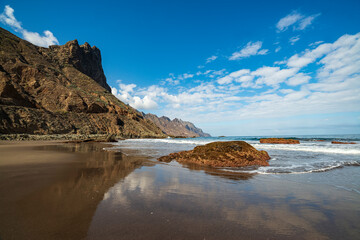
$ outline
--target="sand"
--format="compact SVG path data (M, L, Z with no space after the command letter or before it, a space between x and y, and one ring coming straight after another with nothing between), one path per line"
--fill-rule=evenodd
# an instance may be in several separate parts
M122 153L118 151L104 151L103 148L112 145L96 143L66 144L56 141L50 142L0 142L0 239L179 239L355 239L360 237L360 198L358 193L332 186L320 179L334 180L340 174L351 175L356 174L358 168L352 167L319 174L305 175L252 175L242 178L205 169L183 167L177 163L163 164L138 155L136 150L124 149Z

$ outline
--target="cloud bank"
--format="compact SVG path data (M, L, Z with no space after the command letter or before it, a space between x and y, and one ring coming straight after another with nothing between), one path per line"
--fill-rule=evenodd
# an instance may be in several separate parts
M193 77L204 76L205 80L199 80L196 86L173 89L169 86L165 87L154 85L144 88L138 88L132 84L119 86L119 90L113 87L113 93L120 99L139 109L155 109L159 106L162 106L159 113L171 117L178 117L198 123L210 123L256 119L263 119L289 117L311 114L328 114L360 111L360 33L353 35L345 34L333 43L327 43L319 42L310 48L283 59L280 66L264 66L254 69L241 69L228 73L224 70L218 77L210 78L201 72Z

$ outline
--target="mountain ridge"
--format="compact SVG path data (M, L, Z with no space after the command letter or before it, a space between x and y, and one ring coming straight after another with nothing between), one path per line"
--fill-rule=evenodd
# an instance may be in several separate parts
M155 123L164 133L170 136L179 137L210 137L210 134L206 133L203 132L202 129L196 127L193 123L176 118L172 120L169 118L165 116L159 117L157 115L149 113L148 114L142 113L145 119L148 119Z
M42 135L49 134L114 134L124 137L167 137L153 122L144 118L140 112L125 104L112 95L101 65L101 54L99 49L87 43L79 45L76 39L61 46L52 46L45 48L36 46L16 36L1 27L0 30L0 134L38 134Z

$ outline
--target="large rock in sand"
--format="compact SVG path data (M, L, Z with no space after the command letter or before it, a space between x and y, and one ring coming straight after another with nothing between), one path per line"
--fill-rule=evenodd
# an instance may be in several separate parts
M161 157L157 160L165 162L172 162L170 161L175 160L180 163L191 164L195 164L204 166L217 167L233 167L256 166L269 166L268 160L271 159L266 151L259 151L249 144L243 141L231 141L229 142L215 142L207 144L203 146L196 146L193 150L189 151L185 151L177 153L172 153L167 156Z

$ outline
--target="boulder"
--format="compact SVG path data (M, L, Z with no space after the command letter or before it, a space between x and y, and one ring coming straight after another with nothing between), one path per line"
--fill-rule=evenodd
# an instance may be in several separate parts
M234 167L257 166L269 166L268 160L271 159L266 151L259 151L249 144L243 141L230 141L228 142L215 142L200 146L195 147L193 150L180 152L176 153L172 153L167 156L160 157L158 160L164 162L170 162L174 159L180 163L189 164L194 164L203 166L214 167Z
M262 138L261 140L260 138L260 143L279 144L300 144L299 140L292 139L276 138Z

